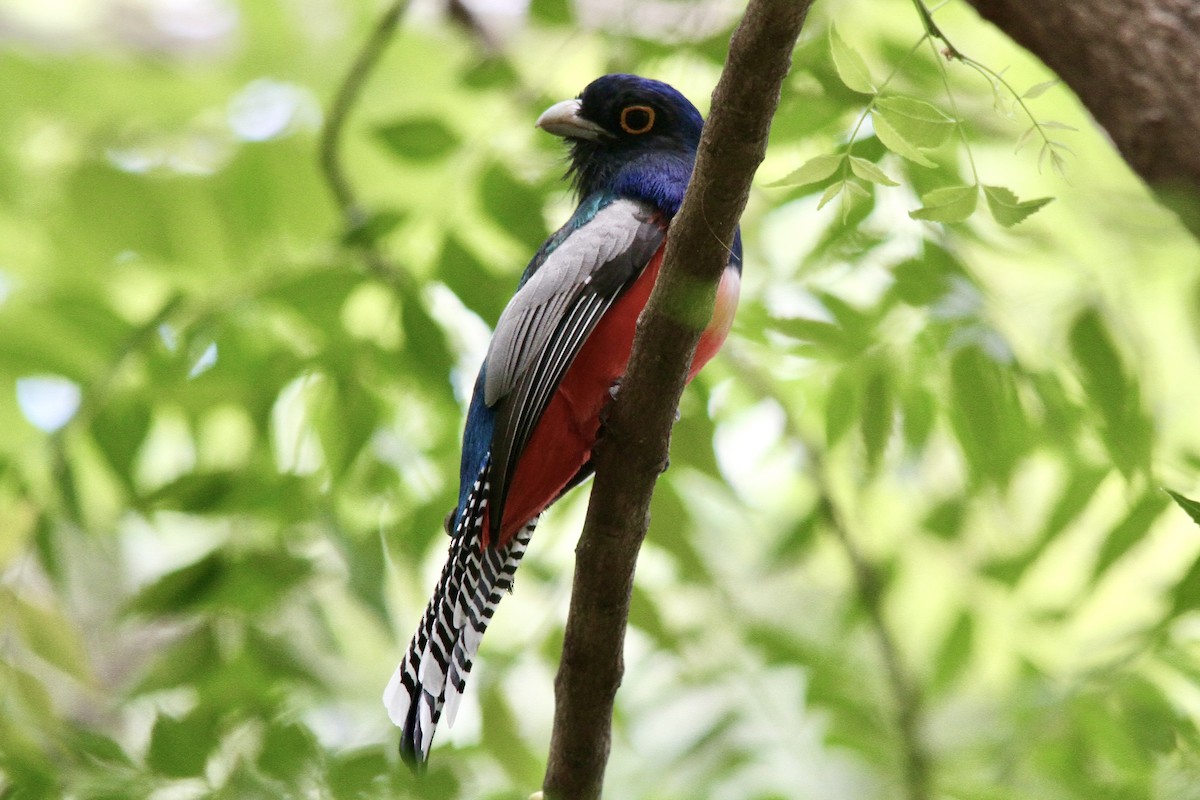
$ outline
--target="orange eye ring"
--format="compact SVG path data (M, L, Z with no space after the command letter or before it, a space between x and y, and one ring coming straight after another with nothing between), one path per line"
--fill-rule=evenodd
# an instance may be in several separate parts
M620 118L620 125L625 132L636 135L645 133L653 128L655 121L655 111L652 107L645 105L631 105L622 110ZM641 122L640 114L644 115L644 122Z

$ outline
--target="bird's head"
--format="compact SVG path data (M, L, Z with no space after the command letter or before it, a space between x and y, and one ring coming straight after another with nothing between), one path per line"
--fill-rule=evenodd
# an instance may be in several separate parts
M624 74L609 74L596 79L576 98L560 102L547 109L538 119L536 125L550 133L564 138L571 144L570 171L581 197L598 190L618 188L612 185L632 168L645 171L668 168L678 172L680 165L687 165L681 180L685 186L701 136L703 118L693 104L674 88L660 81Z

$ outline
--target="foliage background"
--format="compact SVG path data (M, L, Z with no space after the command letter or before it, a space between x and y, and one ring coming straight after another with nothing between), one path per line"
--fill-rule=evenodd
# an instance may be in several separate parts
M381 8L370 1L97 0L42 5L8 0L0 4L0 797L18 798L525 797L541 783L574 542L587 496L579 491L550 513L487 639L455 728L444 732L420 786L394 760L395 735L377 700L423 606L445 553L440 520L453 501L462 406L489 332L530 252L569 213L560 143L530 127L538 112L610 70L665 78L704 106L740 8L728 3L486 5L489 42L427 3L412 8L351 117L343 158L370 222L347 233L314 158L323 110ZM996 111L989 83L955 63L946 65L954 102L927 47L905 60L922 29L909 3L819 2L803 35L744 227L747 255L742 307L730 345L687 393L640 569L608 783L609 796L635 798L1200 798L1200 562L1196 528L1160 487L1196 496L1200 452L1197 245L1153 202L1063 87L1027 101L1038 117L1072 125L1065 179L1039 167L1035 146L1012 152L1025 126ZM828 52L833 20L877 80L902 64L890 87L955 115L984 182L1057 199L1013 229L982 213L948 226L908 217L932 188L971 181L963 140L930 148L931 170L889 153L866 124L852 148L900 182L817 208L823 185L770 187L811 157L840 150L871 97L845 87ZM1024 90L1050 76L954 3L937 13L956 45Z

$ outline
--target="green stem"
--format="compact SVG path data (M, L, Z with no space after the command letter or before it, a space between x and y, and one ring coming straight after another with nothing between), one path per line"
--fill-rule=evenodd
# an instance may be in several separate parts
M945 50L940 54L934 49L935 59L941 65L940 55L957 60L974 70L986 79L1000 84L1010 93L1034 127L1044 143L1048 145L1052 144L1043 127L1025 103L1021 96L1002 75L989 67L964 53L954 46L933 19L933 12L920 0L912 0L926 32L927 37L941 41ZM942 67L943 81L946 82L945 71ZM950 94L952 104L954 95ZM956 119L959 118L956 109Z
M940 58L932 39L928 39L935 61L938 65L939 71L955 121L955 128L964 147L972 173L973 184L978 186L980 181L976 164L973 157L973 153L965 131L965 127L962 122L962 116L958 108L954 94L950 86L947 71Z

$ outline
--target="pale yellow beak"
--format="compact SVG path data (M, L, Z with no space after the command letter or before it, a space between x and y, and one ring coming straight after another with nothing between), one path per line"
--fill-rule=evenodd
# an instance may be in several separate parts
M604 128L597 124L580 116L580 102L577 98L558 102L550 107L540 115L534 125L556 136L594 141L610 136Z

